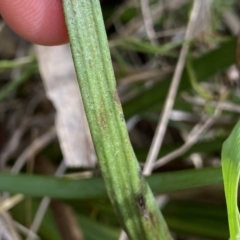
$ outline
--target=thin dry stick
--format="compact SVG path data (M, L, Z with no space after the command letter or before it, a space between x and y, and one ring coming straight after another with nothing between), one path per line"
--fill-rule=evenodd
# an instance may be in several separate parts
M143 18L144 26L148 39L149 39L154 46L156 43L156 34L154 30L152 18L151 13L149 6L149 0L142 0L140 1L141 5L141 10Z
M195 23L197 19L198 14L198 9L196 9L197 4L198 0L194 0L194 5L192 10L185 37L185 41L181 50L177 65L174 74L168 94L166 102L164 107L162 116L159 121L153 140L149 153L147 157L146 163L143 170L143 174L150 175L152 171L154 164L161 147L166 130L171 112L179 85L182 73L185 65L186 57L188 53L189 47L189 42L192 38Z
M14 165L11 170L12 173L18 173L23 166L30 157L34 154L35 154L41 150L52 141L56 138L56 131L54 127L52 127L49 131L33 141L32 144L27 147L19 157L16 161Z
M188 0L172 0L170 1L165 1L164 4L162 3L155 5L151 7L151 15L153 20L158 19L162 16L165 11L175 11L188 2L190 1ZM138 32L142 25L142 21L141 20L138 16L134 18L130 22L125 25L124 33L126 37L127 36L135 35L137 31ZM140 0L136 0L138 1Z
M139 72L121 79L119 79L118 89L126 85L136 82L140 81L144 81L152 79L158 79L158 81L164 78L167 74L171 73L173 69L171 68L165 68L167 69L162 69L160 70L156 69L152 69Z
M3 170L4 169L7 161L17 149L21 140L22 137L25 132L27 125L27 120L24 120L15 131L14 133L7 144L4 149L0 155L0 166Z
M168 29L158 32L156 32L156 36L157 38L161 38L170 37L174 35L185 34L186 29L185 27L181 27L181 28L172 29Z
M219 115L220 113L219 107L218 107L215 112L213 116L208 119L202 126L199 126L199 124L196 125L189 134L186 142L179 148L163 157L158 160L157 161L154 165L154 169L155 169L162 166L166 164L185 153L190 147L196 143L204 132L211 127Z
M1 154L0 155L0 168L4 169L7 162L15 152L19 146L23 135L26 131L29 126L27 125L31 124L30 119L33 113L37 106L43 98L44 96L43 94L39 94L30 101L26 110L25 116L21 122L18 127L14 132L12 136L4 148ZM23 57L23 61L30 61L30 57L27 58ZM22 60L18 60L19 62Z
M6 212L16 205L24 199L24 195L22 194L17 194L9 198L4 200L5 201L0 202L0 215L5 212Z
M32 239L36 240L40 240L40 237L36 234L33 232L32 232L27 228L21 224L15 221L13 221L14 225L14 226L18 231L24 235L31 235Z
M32 233L36 233L38 230L40 226L47 209L50 203L51 199L48 197L44 197L41 202L34 219L32 224L30 228L30 231L28 235L27 240L32 240ZM55 176L61 176L65 173L66 169L67 169L65 164L63 160L56 171Z
M122 230L118 240L126 240L127 238L127 234Z
M13 221L9 213L7 212L5 212L1 214L0 219L0 239L8 240L20 240L21 238L18 233L17 233L15 228L14 225Z
M202 98L198 97L193 97L186 95L184 95L183 98L185 100L188 102L190 102L197 105L204 106L207 104L210 106L215 107L218 105L220 110L222 110L230 112L235 112L240 113L240 106L237 104L236 104L229 102L221 102L219 103L215 101L208 101Z

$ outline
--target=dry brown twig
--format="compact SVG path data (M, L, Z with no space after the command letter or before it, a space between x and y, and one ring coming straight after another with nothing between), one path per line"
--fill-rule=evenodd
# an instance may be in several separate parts
M24 195L22 194L17 194L13 196L0 202L0 216L3 213L8 211L9 210L24 199Z
M2 169L4 169L7 161L17 149L21 140L22 137L26 129L27 125L27 121L22 121L22 122L19 126L14 132L12 136L3 150L0 155L0 165Z
M148 38L153 45L155 45L157 44L156 39L156 33L154 29L154 25L153 22L149 5L149 0L140 0L142 16L143 16L143 21L146 34Z
M36 234L33 232L32 232L27 228L21 224L15 221L13 221L15 228L21 233L26 236L29 235L33 238L32 239L36 240L40 240L40 237Z
M35 120L33 116L34 111L39 104L44 98L45 97L41 92L35 96L34 97L29 103L26 109L26 111L19 125L15 131L13 133L11 137L5 146L0 155L0 166L3 170L4 169L7 162L17 150L19 147L22 138L27 129L29 128L32 123L33 119ZM45 115L45 119L47 119L46 117Z
M33 141L22 153L18 158L15 163L11 170L12 173L18 173L23 166L30 157L35 155L52 141L56 138L56 131L54 127L51 128L51 129L41 136Z
M200 97L192 97L187 95L183 95L185 96L182 96L185 101L190 102L197 105L204 106L207 104L212 107L214 107L218 106L220 110L224 111L240 113L240 106L231 102L222 102L212 101L208 101Z
M144 71L141 71L131 75L123 78L119 80L118 88L120 88L124 86L135 82L142 81L148 81L152 79L157 79L158 81L162 79L168 74L172 72L172 69L170 68L165 68L167 69L162 69L160 70L156 69L152 69Z
M173 0L169 1L165 1L164 4L163 4L162 0L161 2L150 7L151 9L152 20L155 21L155 20L160 18L166 10L169 11L174 11L178 9L189 1L190 0ZM124 31L124 35L126 36L130 36L135 35L139 32L142 26L142 16L140 16L135 18L125 25Z
M179 148L163 157L156 161L156 162L154 165L154 169L155 169L162 166L166 164L185 153L188 149L196 143L202 135L202 134L206 132L206 130L210 128L214 123L219 116L220 114L220 110L219 106L218 106L215 111L214 115L212 117L208 118L206 122L203 124L199 124L195 125L188 135L186 142Z
M31 156L35 155L42 149L52 141L56 136L55 128L53 127L46 133L40 137L34 140L33 143L28 146L19 157L16 161L12 169L11 168L11 172L16 173L18 173L26 162L27 161L29 160ZM6 211L24 199L24 195L22 194L18 194L14 196L9 198L7 193L4 197L4 201L0 206L0 214L2 211ZM33 240L33 236L32 231L29 231L29 237L30 235Z
M200 13L199 12L201 8L201 4L205 4L204 2L202 3L201 0L195 0L194 2L185 36L185 41L182 47L180 54L175 71L173 77L164 107L163 112L158 124L148 156L144 167L143 174L150 175L153 169L154 163L161 148L163 140L167 127L169 119L174 103L180 81L184 67L189 48L189 43L192 39L194 34L195 27Z
M19 240L21 239L17 232L16 231L14 224L14 223L11 217L7 212L3 212L0 216L0 239L9 240Z

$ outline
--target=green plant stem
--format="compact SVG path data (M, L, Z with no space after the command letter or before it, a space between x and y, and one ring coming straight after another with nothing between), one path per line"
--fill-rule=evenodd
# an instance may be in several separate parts
M121 224L130 239L137 240L168 240L172 239L162 215L159 210L152 193L142 174L138 163L129 140L122 109L116 89L115 77L113 71L109 49L100 6L99 0L63 0L63 4L73 57L85 109L91 133L108 194L117 214Z

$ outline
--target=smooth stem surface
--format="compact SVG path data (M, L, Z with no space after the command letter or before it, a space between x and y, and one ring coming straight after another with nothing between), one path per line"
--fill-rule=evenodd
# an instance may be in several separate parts
M100 6L99 0L63 0L65 14L75 66L82 95L84 105L95 148L108 193L122 226L128 235L129 239L137 240L168 240L172 239L165 222L158 208L153 195L148 185L143 177L131 145L129 139L121 106L116 89L116 86L106 34Z

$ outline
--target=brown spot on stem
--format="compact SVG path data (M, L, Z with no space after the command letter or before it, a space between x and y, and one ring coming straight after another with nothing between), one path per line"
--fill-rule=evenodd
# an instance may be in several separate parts
M149 231L153 230L154 229L159 229L160 227L161 222L157 220L159 219L156 217L156 213L149 212L149 214L148 214L150 222L149 227L150 228ZM153 239L159 239L159 237L157 233L155 231L155 238ZM168 236L168 232L166 230L166 236Z
M141 210L145 210L145 206L146 208L145 204L146 204L144 196L141 194L139 194L136 199L137 200L137 204L138 206Z
M138 195L137 194L136 201L137 205L141 213L145 218L146 219L148 219L149 218L146 207L146 200L142 193Z
M119 98L117 90L115 90L114 95L114 100L118 105L119 106L121 107L121 103Z
M120 111L119 117L120 115L120 119L123 123L125 120L124 115L122 111L122 108L120 100L118 94L117 90L116 89L113 95L114 100L117 104L118 107Z
M154 224L156 221L155 214L154 214L151 212L149 212L149 216L150 220L153 224L154 225L156 224Z

